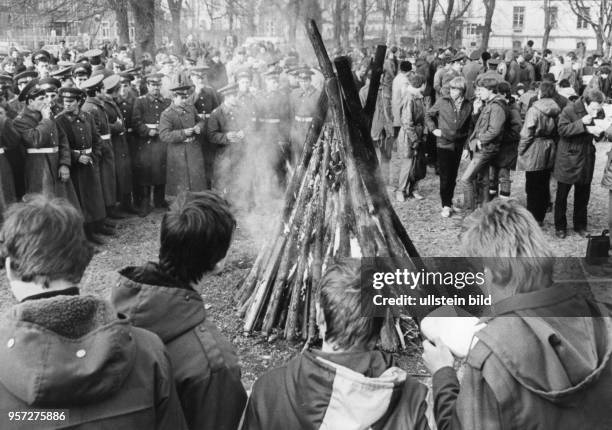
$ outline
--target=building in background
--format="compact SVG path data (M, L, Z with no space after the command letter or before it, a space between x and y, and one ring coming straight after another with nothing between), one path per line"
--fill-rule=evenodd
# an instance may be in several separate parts
M528 40L533 40L535 49L540 50L542 45L545 22L544 0L497 0L493 16L492 29L489 41L489 49L521 49ZM572 11L567 0L549 0L552 27L548 43L548 48L556 52L567 52L576 50L578 43L583 41L587 51L594 51L597 47L597 42L593 29ZM485 9L482 1L475 0L464 18L463 39L467 48L472 50L480 47L483 23L485 19ZM584 2L594 10L598 5L595 0L591 2L587 0Z

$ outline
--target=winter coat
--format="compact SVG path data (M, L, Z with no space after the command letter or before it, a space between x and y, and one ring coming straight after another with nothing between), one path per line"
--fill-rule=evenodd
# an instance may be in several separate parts
M206 130L204 121L198 115L193 105L187 105L180 107L173 104L161 114L159 126L160 139L167 145L167 165L166 194L171 195L177 195L184 191L204 191L207 187L205 172L203 149L203 142ZM200 129L200 135L194 134L188 138L185 134L184 129L191 128L197 125Z
M52 119L43 119L40 113L26 106L21 113L16 117L13 123L15 129L20 135L22 144L26 150L56 149L58 152L48 153L26 153L25 160L25 184L27 193L41 193L51 197L65 197L75 208L80 208L71 178L64 182L59 179L59 166L71 167L71 158L69 145L64 133Z
M535 81L535 71L533 65L530 63L525 61L519 65L519 77L518 81L524 84L527 90L531 84L531 83ZM514 91L516 89L516 85L513 88Z
M376 101L375 110L372 120L371 129L371 137L374 142L376 142L385 137L389 137L393 136L393 128L392 113L389 104L385 103L386 100L383 87L379 87L379 90ZM365 107L370 86L369 82L360 89L359 94L361 105Z
M427 407L426 402L427 388L395 366L391 355L379 351L353 352L327 354L319 351L307 350L282 367L273 370L260 377L255 383L246 409L243 430L330 429L356 430L373 428L383 430L423 430L431 428L425 415Z
M117 188L117 193L120 200L122 196L128 195L133 192L132 170L132 166L130 153L126 136L126 124L120 109L116 102L109 95L102 98L109 123L109 129L111 133L111 140L114 153L115 168Z
M246 393L240 380L240 369L236 353L232 345L207 318L201 295L160 271L157 264L149 263L141 267L128 267L120 271L119 284L112 289L111 300L114 306L129 317L133 325L155 333L162 339L168 351L182 408L190 429L231 430L236 429L246 402Z
M103 220L106 216L105 206L100 176L99 166L101 155L101 140L91 115L86 112L81 111L76 115L70 112L63 112L55 119L66 135L71 151L71 175L74 185L83 213L85 222L89 223ZM89 155L94 163L89 166L78 162L80 155Z
M612 98L612 76L609 75L605 80L597 73L590 81L587 87L591 89L595 89L601 91L604 95L606 99Z
M98 132L101 137L101 155L99 165L100 174L104 200L107 207L116 205L117 199L117 182L115 164L115 157L111 139L111 131L103 100L96 97L87 97L84 103L81 107L82 111L89 113L94 119Z
M567 105L562 111L559 117L558 124L558 131L560 138L557 148L553 173L554 178L559 182L567 184L590 184L593 177L596 150L593 144L593 135L588 133L582 119L587 113L585 108L583 99L581 98Z
M124 315L115 313L109 304L93 296L56 295L52 297L25 301L9 309L0 320L0 337L4 340L0 352L0 408L6 420L7 411L41 410L47 408L68 410L67 421L54 422L63 427L86 429L157 429L178 430L187 428L173 381L169 358L160 339L149 331L133 327ZM32 424L24 421L21 426L16 422L14 428L32 428Z
M456 108L455 101L449 96L445 96L437 100L433 106L429 108L425 114L425 124L430 131L437 129L441 129L442 135L436 138L438 148L455 150L462 149L469 134L471 125L472 109L472 103L468 99L464 98L459 111Z
M16 202L16 193L15 188L14 173L8 156L10 151L15 151L18 149L20 137L14 128L11 120L7 118L0 118L0 148L2 148L2 153L0 153L0 221L2 214L10 204Z
M403 94L405 89L408 85L408 75L401 72L393 79L391 104L392 108L393 122L394 127L401 127L401 115L400 111L403 101Z
M522 121L520 115L520 111L517 103L513 102L506 105L506 120L500 143L499 151L492 163L496 168L516 169L517 153L517 148L520 138L520 133L522 125Z
M506 122L506 108L507 110L506 100L501 96L497 95L491 100L487 101L481 109L475 120L474 129L469 139L470 150L475 151L475 141L480 140L482 147L481 151L484 153L497 153L499 149L502 140Z
M435 373L432 380L436 420L439 429L501 430L544 429L566 430L583 429L612 429L612 414L609 409L612 402L612 325L608 314L580 293L576 285L560 284L538 291L515 295L496 304L495 311L502 317L482 320L487 326L474 334L478 340L468 354L460 387L454 369L446 366Z
M607 154L608 158L605 166L601 185L608 190L612 190L612 148ZM612 126L606 132L606 136L608 141L612 141Z
M147 95L137 98L134 104L132 119L134 128L138 136L135 146L133 161L134 183L138 186L142 186L161 185L166 183L167 159L166 144L160 140L159 134L153 137L149 136L150 130L154 128L159 129L159 123L161 114L171 103L169 99L166 99L161 96L155 97L148 93Z
M528 111L520 135L520 139L518 150L517 170L532 171L539 171L552 169L555 159L556 145L555 143L558 138L557 125L557 120L561 110L555 101L549 98L545 98L536 101Z
M400 110L401 128L397 138L397 146L399 154L402 158L410 158L415 157L417 149L421 146L425 129L424 125L425 111L422 94L416 89L409 87L405 94L403 102Z

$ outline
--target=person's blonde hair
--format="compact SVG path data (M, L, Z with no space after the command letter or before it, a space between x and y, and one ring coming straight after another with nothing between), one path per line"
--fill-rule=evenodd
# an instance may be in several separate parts
M462 94L465 94L467 86L467 82L465 78L460 76L453 78L449 83L449 87L459 88L462 92Z
M471 224L462 236L462 246L467 256L482 259L485 267L489 268L493 275L495 284L513 289L514 293L523 293L545 288L551 285L553 269L553 251L542 231L530 212L516 201L517 200L495 200L486 204L471 216Z

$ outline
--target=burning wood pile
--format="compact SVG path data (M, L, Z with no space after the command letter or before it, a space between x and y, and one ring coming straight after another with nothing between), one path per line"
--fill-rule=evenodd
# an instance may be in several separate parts
M391 204L379 168L374 146L369 131L378 93L386 47L379 46L376 53L367 101L362 109L353 79L349 60L345 57L335 58L333 67L315 23L310 21L307 30L325 78L325 89L320 96L318 113L314 117L306 139L300 163L292 176L285 195L285 204L275 233L261 252L236 294L240 315L244 317L244 332L260 331L267 335L276 334L289 340L301 339L311 342L317 335L315 312L316 288L323 272L334 258L349 257L389 257L394 261L403 262L419 256ZM403 335L398 320L389 315L382 336L383 348L396 351L403 344ZM329 109L331 121L325 124Z

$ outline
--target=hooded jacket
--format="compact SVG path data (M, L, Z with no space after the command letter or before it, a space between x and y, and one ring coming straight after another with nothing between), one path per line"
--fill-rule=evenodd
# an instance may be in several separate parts
M503 136L507 117L507 104L505 99L502 95L497 95L485 103L481 108L479 113L474 121L474 129L469 140L470 144L470 148L473 152L475 148L475 141L479 139L483 147L482 152L493 153L498 153Z
M557 119L560 112L560 108L552 98L545 98L537 100L527 112L521 133L518 151L517 170L536 171L551 169L554 163L555 151L555 142L558 138L557 127Z
M107 303L91 296L58 295L53 297L23 302L11 308L2 317L0 324L0 363L0 410L4 423L9 411L39 410L45 408L68 409L67 420L53 423L81 428L145 429L187 429L173 382L169 359L160 339L150 332L132 327L124 315L114 313ZM22 427L15 421L15 428L32 428L32 422L22 421Z
M565 284L508 298L496 304L497 317L488 320L486 327L476 333L477 342L468 355L461 387L452 368L446 367L439 370L433 375L433 385L436 421L440 430L453 429L488 430L505 429L603 430L612 428L612 335L612 323L606 312L578 292L575 285Z
M158 335L166 345L171 361L180 402L190 429L234 430L237 426L246 402L246 393L240 380L240 370L237 356L232 345L206 317L201 295L161 271L155 263L149 263L141 267L127 267L121 271L118 285L112 289L111 300L116 308L129 316L135 326L146 329Z
M426 417L427 405L426 400L427 388L393 365L392 357L380 351L352 352L330 354L309 350L290 361L287 365L270 371L255 382L245 414L242 430L329 429L355 430L359 429L394 430L421 430L430 428Z

